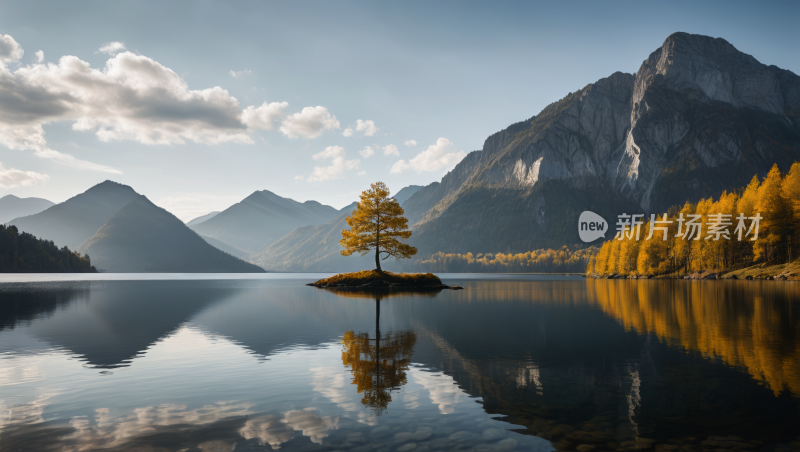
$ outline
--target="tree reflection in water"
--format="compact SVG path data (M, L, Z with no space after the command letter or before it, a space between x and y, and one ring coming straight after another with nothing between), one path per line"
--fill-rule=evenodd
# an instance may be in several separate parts
M359 394L364 393L361 403L379 416L385 412L391 399L391 392L398 389L407 382L407 373L416 340L416 336L413 331L390 331L382 336L380 329L380 295L375 295L376 309L376 317L374 338L370 338L369 333L360 333L356 334L352 331L347 331L342 338L342 361L344 366L349 368L353 375L352 384L356 385Z

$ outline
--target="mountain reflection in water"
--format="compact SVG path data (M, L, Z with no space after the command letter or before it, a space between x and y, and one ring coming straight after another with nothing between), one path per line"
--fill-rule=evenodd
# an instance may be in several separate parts
M205 451L282 450L489 450L586 450L681 449L688 451L710 448L757 450L776 443L796 441L800 414L798 287L793 283L594 280L549 280L538 277L457 276L446 281L466 289L432 294L393 294L375 299L374 294L338 293L303 286L307 280L268 275L255 280L110 281L0 284L0 450L198 450Z

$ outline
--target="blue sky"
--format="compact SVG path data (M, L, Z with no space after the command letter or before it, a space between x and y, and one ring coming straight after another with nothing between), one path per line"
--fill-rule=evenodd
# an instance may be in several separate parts
M800 73L799 2L262 2L174 2L0 2L0 36L8 37L0 87L0 193L41 197L60 202L108 178L129 185L185 220L237 202L255 190L265 189L301 201L312 199L340 208L350 203L372 182L382 180L394 190L410 185L438 181L464 154L481 148L486 136L539 112L545 105L616 71L631 72L673 32L682 31L723 38L760 61ZM113 42L125 44L103 52L98 49ZM26 104L16 102L24 90Z

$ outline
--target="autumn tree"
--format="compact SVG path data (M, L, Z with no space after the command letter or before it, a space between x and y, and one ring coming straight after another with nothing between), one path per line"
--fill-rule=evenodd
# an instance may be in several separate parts
M345 249L341 251L342 255L349 256L357 252L362 256L374 250L377 271L382 272L380 263L381 255L385 255L384 260L390 257L403 258L409 258L417 253L416 248L401 242L397 239L407 239L413 234L408 228L407 220L404 216L404 211L397 201L390 197L390 192L387 186L382 182L372 183L369 190L362 192L357 208L346 220L350 230L342 230L342 238L339 242Z
M782 195L783 176L775 163L759 188L756 209L763 218L761 223L762 229L754 247L755 257L769 262L788 255L787 238L791 220L791 207L789 203Z
M789 261L793 260L797 253L797 248L800 243L800 162L795 162L791 167L789 172L785 177L782 186L782 196L790 206L792 210L791 223L791 232L789 238Z
M380 297L376 297L375 335L372 339L368 333L356 334L352 331L347 331L341 341L343 345L342 356L342 362L345 367L350 369L352 376L352 384L356 385L358 394L364 394L361 403L372 410L379 416L384 413L392 399L391 393L407 383L407 376L416 340L415 332L409 330L401 331L391 331L387 334L382 334L380 328Z

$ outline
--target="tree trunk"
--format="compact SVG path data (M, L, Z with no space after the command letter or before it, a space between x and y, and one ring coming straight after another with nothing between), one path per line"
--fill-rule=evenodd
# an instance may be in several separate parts
M375 254L376 269L378 273L383 273L380 264L380 216L378 218L376 229L376 249Z

